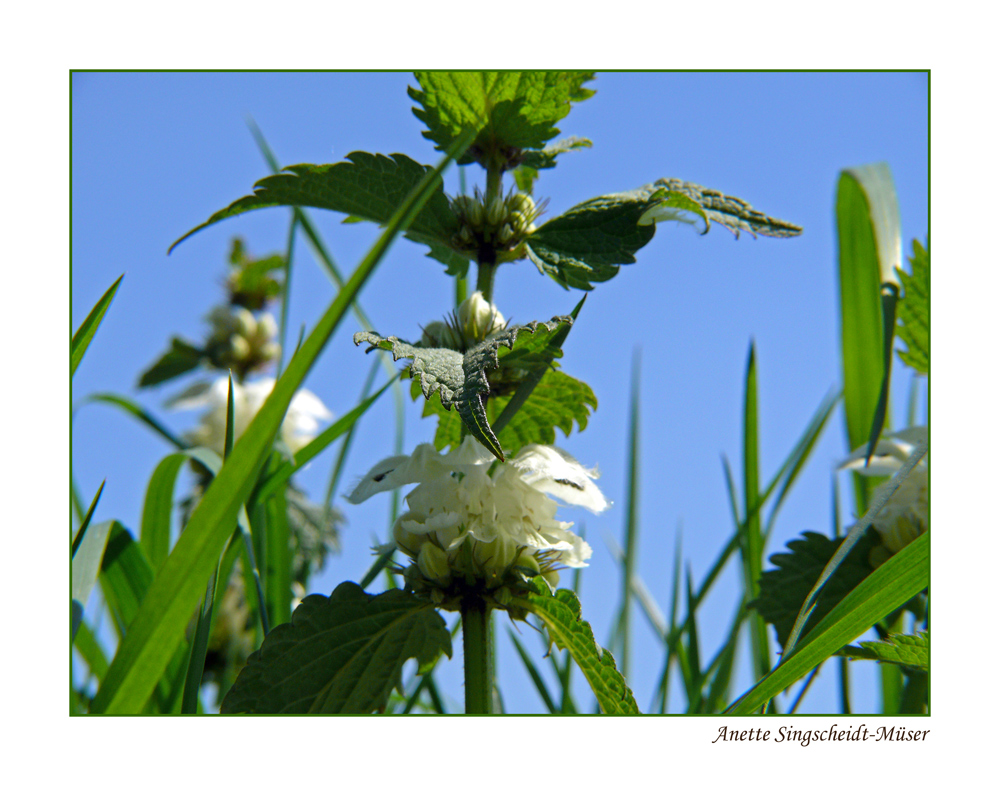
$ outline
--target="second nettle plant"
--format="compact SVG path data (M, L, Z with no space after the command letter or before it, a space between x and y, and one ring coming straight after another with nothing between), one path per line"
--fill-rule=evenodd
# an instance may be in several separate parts
M340 163L292 166L255 184L254 193L233 203L184 237L228 217L259 208L280 206L324 208L392 228L401 220L407 238L427 247L427 255L443 263L449 276L464 278L475 263L476 289L453 314L416 326L398 326L412 341L367 330L355 334L354 341L407 360L415 396L424 395L423 415L438 418L434 442L377 463L347 497L357 504L382 491L415 485L380 557L405 578L405 587L372 596L353 583L343 583L328 597L307 595L287 623L271 629L222 702L222 712L368 712L384 710L406 659L415 658L423 672L451 651L451 636L437 608L461 612L467 713L493 713L492 611L501 610L518 620L533 615L555 645L567 649L588 679L603 713L639 711L609 652L598 647L573 592L555 588L564 569L584 567L592 549L559 513L559 503L601 513L609 504L595 483L598 474L553 445L556 430L584 429L597 402L589 385L560 371L557 360L584 301L570 314L522 324L509 324L493 301L493 281L500 266L526 259L562 287L588 290L616 275L654 235L657 221L684 221L706 232L714 221L733 231L777 237L797 236L801 229L752 209L746 202L690 183L664 178L632 191L594 197L542 222L545 200L535 202L534 191L540 170L555 168L560 155L592 145L584 138L553 139L573 103L590 98L591 72L418 72L414 112L428 128L422 133L461 165L477 165L485 171L485 190L451 196L445 193L440 173L401 154L351 153ZM239 313L225 343L211 339L202 350L175 340L173 361L192 364L222 355L243 374L268 353L267 325L251 325ZM266 290L267 275L253 280Z

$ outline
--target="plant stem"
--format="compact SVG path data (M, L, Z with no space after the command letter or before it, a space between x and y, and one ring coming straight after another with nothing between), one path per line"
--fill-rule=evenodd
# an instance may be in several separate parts
M490 245L480 247L477 263L478 267L476 289L481 292L484 299L489 303L493 302L492 293L494 277L497 265L496 260L496 248Z
M483 599L477 596L468 596L462 603L461 609L465 679L465 714L493 714L492 704L494 661L489 611Z

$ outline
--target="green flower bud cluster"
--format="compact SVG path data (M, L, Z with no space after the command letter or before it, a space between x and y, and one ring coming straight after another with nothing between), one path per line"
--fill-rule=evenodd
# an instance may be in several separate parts
M457 550L447 551L441 547L434 536L416 535L408 531L398 521L393 532L396 547L414 560L402 571L407 587L444 609L460 611L462 597L472 594L484 598L489 607L506 610L513 619L524 619L524 613L513 604L514 599L526 596L531 590L530 579L540 575L554 591L560 580L555 566L556 556L547 552L528 553L524 546L517 546L512 540L499 536L491 542L482 542L469 538Z
M450 204L461 225L452 241L461 249L474 250L483 245L492 245L499 251L513 251L536 229L534 221L542 213L542 207L536 204L528 194L512 193L505 197L497 195L488 204L477 188L473 197L463 195L455 197Z
M257 317L249 310L240 306L218 306L208 313L207 319L212 329L205 346L205 351L213 365L222 369L232 369L242 378L251 371L259 369L277 358L281 349L275 340L278 331L274 317L269 313L264 313Z

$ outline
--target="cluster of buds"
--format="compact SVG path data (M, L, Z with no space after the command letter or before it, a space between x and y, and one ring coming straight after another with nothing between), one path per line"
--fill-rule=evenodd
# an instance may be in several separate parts
M454 238L455 244L460 248L474 250L484 245L491 245L499 251L511 251L517 248L524 239L536 229L534 222L542 212L543 206L537 205L528 194L512 193L505 197L497 195L487 204L477 187L474 196L456 196L451 203L452 210L459 219L460 227Z
M214 367L234 370L240 378L276 359L280 353L280 348L275 339L277 335L277 326L271 313L264 313L257 317L249 310L240 306L218 306L208 313L207 319L212 329L205 346L205 351Z
M476 291L460 305L456 312L446 316L444 321L433 321L423 328L423 335L418 345L433 348L440 347L463 352L506 328L506 320L494 305L486 301L481 292Z

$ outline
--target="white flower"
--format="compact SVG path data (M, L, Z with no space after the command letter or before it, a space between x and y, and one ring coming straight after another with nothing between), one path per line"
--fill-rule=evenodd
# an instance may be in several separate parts
M886 548L894 554L928 530L929 523L928 500L928 471L926 455L910 472L873 521L872 525L879 533ZM853 469L864 475L873 476L894 475L919 445L926 445L928 441L927 427L917 426L886 435L877 442L871 461L865 466L867 445L857 448L838 469Z
M197 428L185 435L191 443L209 448L221 454L224 450L228 394L228 378L219 378L209 386L201 385L188 390L171 403L177 409L208 407ZM292 399L279 433L280 438L292 452L296 452L310 442L319 430L321 420L331 419L332 414L312 392L303 389L296 392ZM244 385L233 381L234 417L234 442L241 436L274 388L275 378L264 378Z
M494 457L472 437L466 437L460 447L442 456L429 444L420 444L410 456L394 456L377 463L346 499L356 504L379 492L418 482L406 498L408 509L395 523L393 532L397 547L416 560L429 579L440 582L445 574L438 549L449 555L450 570L475 575L498 575L524 555L541 555L541 564L583 567L593 551L585 541L570 530L572 523L556 520L558 505L547 494L569 504L585 507L594 512L604 511L609 504L592 479L599 477L596 470L583 468L569 453L553 446L527 445L515 457L489 471ZM465 543L471 547L472 565L464 563Z

